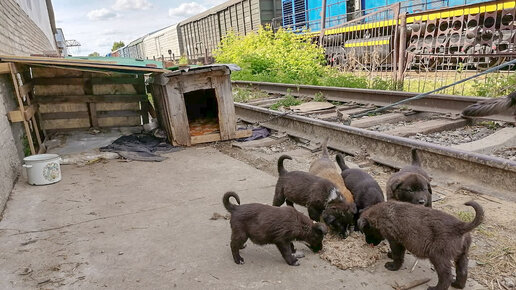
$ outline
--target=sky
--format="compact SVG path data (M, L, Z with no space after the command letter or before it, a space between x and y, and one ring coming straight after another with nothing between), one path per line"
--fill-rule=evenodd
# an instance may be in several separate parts
M114 41L122 41L126 44L149 33L179 22L187 18L226 1L223 0L96 0L52 0L57 27L62 29L67 40L75 39L82 45L78 48L71 48L68 53L74 55L87 55L93 52L97 52L101 55L105 55L110 52Z

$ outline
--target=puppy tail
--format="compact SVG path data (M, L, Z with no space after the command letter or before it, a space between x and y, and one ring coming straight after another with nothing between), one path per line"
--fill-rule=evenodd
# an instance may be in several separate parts
M284 168L283 163L284 160L287 159L292 160L292 157L291 157L287 155L282 155L278 160L277 166L278 168L278 172L280 176L284 175L285 174L289 172Z
M231 213L236 209L237 205L233 204L229 201L230 197L233 197L237 202L239 206L240 204L240 200L238 195L234 192L226 192L223 197L223 204L227 211Z
M421 167L420 162L419 156L416 149L414 148L412 148L411 151L412 161L412 165L415 166Z
M326 137L324 141L323 141L321 146L322 150L322 157L329 158L329 153L327 148L327 144L329 139L329 137Z
M349 168L345 163L345 161L343 155L341 153L337 153L336 157L336 161L339 166L340 167L342 171L349 169Z
M464 223L464 225L462 229L462 234L469 232L481 224L483 220L484 216L484 211L483 209L477 202L473 201L469 201L464 204L473 207L475 211L475 217L473 221L469 223Z
M462 116L472 116L470 117L479 116L485 116L494 114L499 113L511 107L516 105L516 91L505 97L490 99L478 102L467 107L462 111Z

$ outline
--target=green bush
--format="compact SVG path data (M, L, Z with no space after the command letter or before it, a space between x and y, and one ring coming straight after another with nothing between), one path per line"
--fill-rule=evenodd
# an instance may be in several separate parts
M308 36L295 34L285 30L281 29L274 33L269 27L262 27L256 32L251 33L245 36L240 36L230 32L226 36L221 42L220 46L214 53L215 58L218 63L235 63L241 67L242 71L233 73L232 78L238 80L267 81L288 83L309 84L316 83L322 76L325 69L324 49L311 42Z
M506 74L508 73L495 73L486 75L485 79L478 80L474 80L472 86L472 92L469 93L474 96L491 97L498 97L506 95L514 91L516 84L516 73Z

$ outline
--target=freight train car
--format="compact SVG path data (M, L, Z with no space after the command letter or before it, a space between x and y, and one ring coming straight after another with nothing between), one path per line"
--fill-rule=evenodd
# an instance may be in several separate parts
M281 0L231 0L199 14L189 18L179 23L180 30L182 37L184 53L191 60L210 60L212 56L212 51L217 48L221 40L230 30L238 34L245 35L250 32L258 29L260 25L270 24L272 19L281 16Z
M154 59L159 60L168 59L174 57L177 59L183 54L182 41L181 33L180 32L180 28L178 24L175 24L154 32L144 37L143 41L144 55L145 59Z
M143 40L145 37L146 36L142 37L141 37L133 41L127 45L128 49L128 52L129 56L127 57L138 59L145 59L143 45Z
M461 63L479 69L484 69L500 63L505 59L499 55L516 53L515 40L516 27L514 18L516 1L487 1L478 0L469 1L482 3L463 5L465 0L448 0L406 1L393 6L381 6L392 0L361 0L361 6L369 9L338 16L332 15L327 11L326 28L322 44L326 49L326 53L329 64L338 66L359 64L365 69L371 69L371 66L388 67L397 59L395 52L403 53L395 39L401 21L398 15L407 13L405 34L400 36L406 40L405 48L409 53L413 64L422 65L429 69ZM308 6L303 14L306 19L304 28L314 35L314 41L319 41L320 26L315 25L321 18L311 21L309 16L322 9ZM283 23L293 21L287 28L298 29L301 22L296 22L300 17L294 14L288 15L283 12ZM347 20L344 24L331 22L332 16ZM351 1L343 1L327 5L347 5ZM438 58L434 55L450 56L447 58ZM283 0L284 3L293 0Z

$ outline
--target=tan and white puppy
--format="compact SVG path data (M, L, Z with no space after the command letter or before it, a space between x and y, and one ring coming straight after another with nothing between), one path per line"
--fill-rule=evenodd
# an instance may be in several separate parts
M354 214L356 214L357 210L353 195L350 191L346 186L342 177L340 173L332 160L330 159L327 147L328 139L327 137L322 144L322 154L320 158L313 161L311 164L309 171L312 174L330 181L334 184L342 195L346 202L349 206L349 210ZM352 225L342 225L342 227L347 228ZM326 224L331 224L331 222L325 220ZM323 215L323 219L325 218Z

